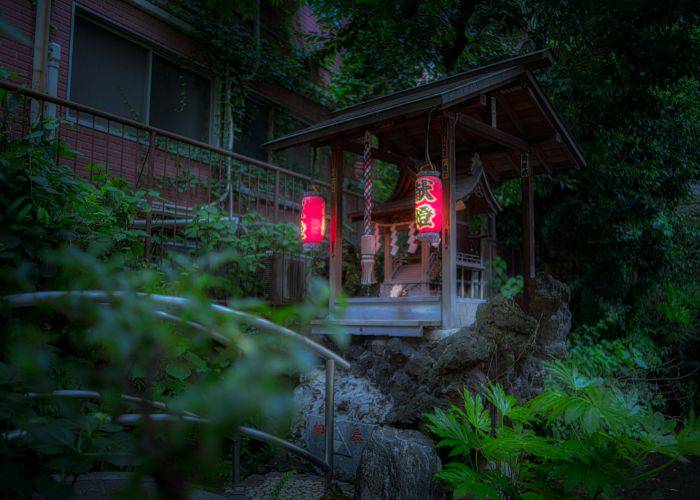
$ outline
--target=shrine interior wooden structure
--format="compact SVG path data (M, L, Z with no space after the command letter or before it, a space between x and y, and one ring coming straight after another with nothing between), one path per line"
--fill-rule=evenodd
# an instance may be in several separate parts
M493 187L507 180L520 179L522 194L523 247L522 251L525 297L535 275L534 213L533 198L535 176L585 166L585 160L578 146L547 98L532 72L554 64L550 51L542 50L337 110L325 121L268 142L266 146L275 151L304 144L331 148L329 171L331 182L329 206L329 278L331 293L328 317L314 325L313 333L328 333L337 325L352 334L410 336L421 336L425 327L447 330L470 325L474 320L476 308L492 294L488 287L495 235L495 217L500 208L491 191ZM378 146L371 149L372 158L397 165L401 179L388 201L374 206L371 219L382 229L383 282L374 297L348 297L344 308L339 308L337 298L343 292L342 255L343 221L358 220L361 214L345 212L343 200L344 174L343 161L346 152L362 155L365 130L377 138ZM389 250L391 230L407 229L412 221L413 187L416 172L426 161L426 140L431 162L440 173L443 187L443 226L440 244L435 248L424 242L407 263L411 271L396 265ZM475 241L469 232L478 214L482 214Z

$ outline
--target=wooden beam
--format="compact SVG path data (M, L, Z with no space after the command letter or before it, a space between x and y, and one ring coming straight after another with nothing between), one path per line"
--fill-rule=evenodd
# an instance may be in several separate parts
M372 148L371 151L372 158L394 164L401 167L407 166L415 171L416 166L421 163L419 160L406 156L390 152L382 149ZM364 146L356 142L348 140L339 140L338 143L342 149L362 156L364 152Z
M527 141L491 126L483 122L459 113L456 116L458 126L472 134L518 151L527 152L530 146Z
M336 298L342 291L342 241L343 201L343 149L339 144L333 143L331 154L330 175L330 213L329 236L329 275L330 297L329 311L332 316Z
M441 171L443 190L443 207L442 248L442 289L441 306L442 328L448 329L457 327L456 309L457 305L456 300L457 289L456 276L456 199L456 152L455 148L456 138L455 130L456 118L452 113L443 121Z
M518 175L520 175L520 172L521 166L516 155L511 151L507 152L507 156L514 170L517 174Z
M503 94L496 92L495 96L499 106L503 109L511 122L522 137L525 137L525 132L521 124L514 111Z
M384 235L384 283L391 283L393 276L392 277L393 266L393 258L391 255L390 243L391 239L389 230L385 230Z
M532 174L532 169L529 165L525 156L521 170L522 210L523 242L523 266L525 307L527 308L529 304L529 295L535 275L535 249L534 226L534 178Z
M421 281L425 284L430 284L430 244L425 241L420 241L421 261Z

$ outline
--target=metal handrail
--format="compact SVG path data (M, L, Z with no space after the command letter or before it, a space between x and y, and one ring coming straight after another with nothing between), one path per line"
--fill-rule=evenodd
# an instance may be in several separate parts
M51 291L35 292L7 295L1 299L13 308L33 307L38 304L63 299L86 299L109 303L112 299L126 297L130 295L146 298L158 303L179 307L191 305L191 300L183 297L135 292L89 290L87 291ZM226 315L232 316L250 325L272 333L280 334L296 341L325 359L335 361L341 368L350 369L350 363L332 351L301 335L287 328L260 317L241 311L217 304L208 304L212 310Z
M288 450L301 456L320 466L326 474L326 484L332 480L333 468L334 438L334 375L336 363L346 369L350 368L349 362L335 353L315 342L289 329L257 316L224 306L209 303L210 309L221 314L232 316L251 326L273 333L282 335L295 341L325 359L325 440L324 461L319 460L308 451L285 440L255 429L241 426L240 431L253 438L282 446ZM50 291L5 295L0 300L0 305L6 304L13 308L24 308L63 299L80 299L108 303L114 299L132 296L147 298L157 303L181 308L190 305L192 300L182 297L136 292L90 290L92 291ZM240 475L240 442L235 441L234 462L234 482L238 482ZM207 331L212 337L223 343L228 343L231 339L224 332ZM164 311L154 310L154 314L167 320L186 321L181 318ZM206 421L190 413L186 413L179 417L169 415L169 418L180 418L190 421ZM51 394L55 397L78 397L76 391L58 391ZM99 393L84 390L81 396L90 398L99 397ZM185 321L198 330L207 330L197 322ZM133 402L141 399L123 395L123 400ZM147 417L152 418L154 413Z
M303 180L330 189L331 183L315 178L260 160L194 139L140 122L135 120L103 111L93 107L33 90L5 80L0 80L0 88L27 96L34 99L40 100L79 111L115 122L176 141L207 150L230 158L239 161ZM359 193L348 190L343 190L346 194L360 197Z
M210 423L209 419L203 418L189 411L182 411L181 415L173 414L171 409L161 402L147 400L137 397L121 394L120 399L126 403L136 403L151 406L157 409L166 411L169 413L126 413L118 416L114 421L121 424L132 425L145 418L156 421L183 421L193 423ZM283 439L260 430L245 426L240 426L238 430L242 434L258 440L277 445L305 458L319 467L326 473L330 472L329 464L315 456L308 451ZM26 393L26 397L32 399L55 399L102 400L102 395L96 391L86 390L57 390L50 393ZM28 433L20 428L1 434L4 439L10 441L26 437ZM238 436L229 436L233 441L237 441ZM108 422L112 421L111 417L106 417ZM234 472L234 476L238 473Z

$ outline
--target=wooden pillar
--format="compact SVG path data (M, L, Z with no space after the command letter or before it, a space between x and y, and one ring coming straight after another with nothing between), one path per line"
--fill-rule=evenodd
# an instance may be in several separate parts
M390 243L391 239L388 228L384 233L384 283L391 283L393 276L392 277L393 266L393 257L391 256L391 252Z
M330 199L329 250L329 285L330 289L329 312L332 316L334 310L335 297L342 292L342 232L343 210L343 149L337 144L333 144L331 153L330 176Z
M443 189L443 216L442 241L442 295L441 306L442 328L453 328L457 326L456 319L456 300L457 288L456 271L456 206L455 202L456 176L455 129L455 117L451 114L447 114L443 122L442 135L442 147L441 170Z
M494 260L497 254L496 243L496 214L488 214L487 231L487 249L486 256L487 260L486 267L486 273L487 273L485 282L486 290L486 298L490 298L496 295L497 291L492 289L492 285L494 276L493 267Z
M523 237L523 243L522 262L524 281L524 303L526 310L528 306L529 294L535 275L535 249L534 226L534 179L531 168L529 165L528 156L526 153L521 156L521 183L523 207L522 217Z
M429 284L430 280L430 243L423 241L420 242L421 248L421 281L424 283Z

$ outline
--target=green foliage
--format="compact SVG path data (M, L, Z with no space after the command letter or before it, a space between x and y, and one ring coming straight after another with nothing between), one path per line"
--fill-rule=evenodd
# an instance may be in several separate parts
M657 470L646 470L647 459L652 452L667 457L667 465L677 460L685 461L687 456L700 454L700 421L691 415L681 430L676 432L676 422L638 406L623 393L597 378L588 378L575 369L562 363L549 364L552 388L521 405L500 386L491 384L483 388L483 395L473 395L464 389L462 406L452 405L446 410L438 409L427 417L429 430L439 438L438 446L448 448L450 457L456 461L447 463L437 476L445 481L453 491L455 498L517 498L612 497L616 488L627 484L637 478L653 474ZM492 416L486 404L493 408Z
M496 255L493 260L492 265L493 272L492 287L496 292L506 298L511 299L521 292L524 287L524 280L522 275L513 276L509 276L507 272L507 264L501 257Z
M143 250L142 238L146 233L129 227L139 210L147 210L144 191L132 192L121 179L108 179L99 165L87 165L92 182L75 177L70 169L55 162L74 157L75 153L66 149L58 142L45 140L43 128L37 127L26 136L20 139L6 141L0 148L0 271L7 276L19 263L38 262L43 251L68 244L83 248L91 248L102 253L117 253L133 259L138 257Z
M310 4L319 18L324 30L313 39L321 48L316 57L333 57L337 51L343 54L343 67L334 77L329 100L336 105L343 105L429 81L439 76L473 64L483 58L493 58L493 54L508 50L508 43L517 37L518 28L511 27L519 21L520 7L512 2L476 2L469 0L401 0L389 2L377 1L313 0ZM501 31L513 31L500 39Z
M271 494L269 500L278 500L280 495L288 481L293 477L296 472L293 470L289 470L291 471L286 471L275 485Z
M24 488L20 496L33 489L56 496L61 488L49 474L57 473L58 479L96 469L137 467L138 474L152 474L165 497L184 487L184 479L208 482L223 460L227 436L244 422L256 416L264 406L263 426L270 428L271 422L283 422L291 403L287 374L307 367L313 359L298 346L251 330L235 318L212 314L207 292L216 281L216 259L210 258L185 266L168 268L160 272L142 269L124 270L121 259L100 259L76 249L51 255L48 259L55 271L50 283L53 288L118 290L124 292L107 307L74 299L58 301L46 307L19 313L2 307L0 319L5 333L0 344L2 428L29 431L28 439L1 442L0 467L13 475L2 474L12 481L3 487ZM169 425L116 425L119 414L148 411L142 405L118 403L119 393L167 403L176 411L190 410L210 420L211 424L198 426L182 422ZM169 292L191 298L191 304L183 310L183 322L167 322L155 313L165 307L135 292L142 290L161 291L164 277L170 282ZM58 401L49 399L29 400L23 394L76 388L94 389L104 395L101 402ZM225 339L225 343L191 325L197 324Z
M190 238L200 238L201 246L193 257L172 254L157 265L140 260L145 233L131 229L131 223L149 210L144 196L157 197L157 193L133 192L124 181L106 176L103 167L90 165L82 178L60 164L75 155L48 137L49 122L20 140L4 137L0 147L0 242L0 295L41 290L100 290L120 292L109 305L76 299L58 300L34 309L12 310L0 298L0 399L2 432L25 432L19 439L0 439L0 486L9 496L21 498L39 494L50 499L71 497L70 478L94 470L123 470L135 473L130 494L137 499L146 496L136 481L145 474L154 478L161 497L179 498L186 492L187 482L206 483L221 480L221 471L231 471L225 466L231 436L241 424L253 422L269 431L282 434L291 402L290 374L308 368L314 359L297 345L259 331L233 317L213 314L210 304L214 298L242 297L259 291L261 262L271 251L298 251L298 234L294 225L273 225L250 213L234 225L223 220L220 213L205 207L188 229ZM148 413L154 410L140 401L120 402L120 393L166 403L175 412L192 411L208 420L208 424L137 422L130 426L119 421L119 415ZM316 302L270 311L262 302L245 300L230 304L286 325L297 325L319 315ZM139 293L175 294L191 300L178 321L171 318L176 312ZM103 395L100 400L57 399L40 396L62 389L91 389ZM314 281L313 299L327 303L327 290ZM243 452L249 468L253 459L250 446Z
M274 223L254 212L249 212L234 221L229 220L225 213L212 206L203 206L195 215L185 230L185 236L198 241L198 247L193 251L193 255L207 255L213 252L226 252L230 257L231 262L226 271L228 279L218 293L225 297L262 297L264 281L259 278L264 268L270 265L268 259L274 254L284 253L289 254L299 254L301 250L298 226L290 222Z
M293 15L300 6L300 2L279 0L272 2L262 2L255 0L178 0L164 3L162 7L191 24L190 34L197 43L197 62L203 65L221 81L219 126L221 143L233 148L235 143L232 133L237 135L244 127L244 121L250 118L250 113L246 113L246 102L253 82L274 82L291 90L316 97L321 95L320 83L317 79L309 78L310 66L309 56L303 44L298 44L295 29L292 23Z

